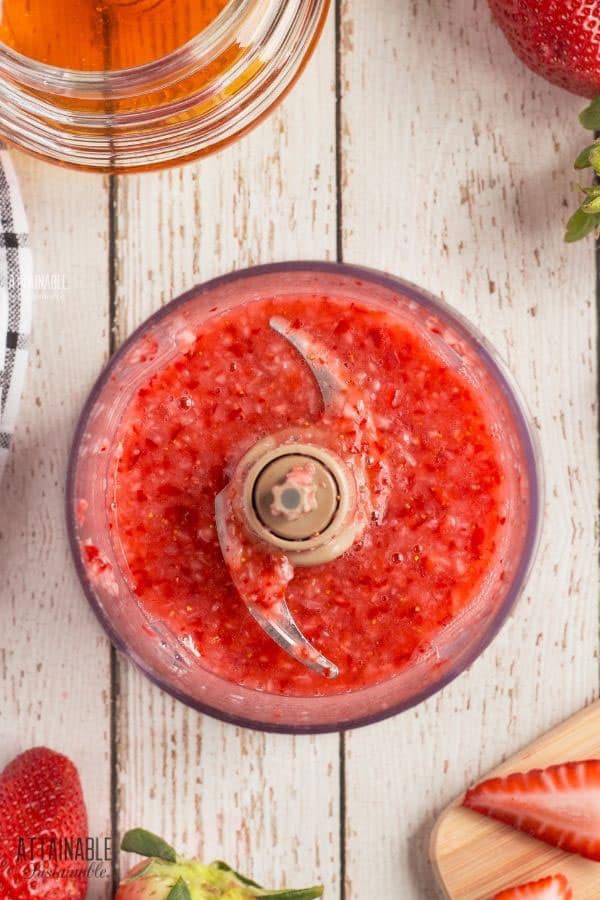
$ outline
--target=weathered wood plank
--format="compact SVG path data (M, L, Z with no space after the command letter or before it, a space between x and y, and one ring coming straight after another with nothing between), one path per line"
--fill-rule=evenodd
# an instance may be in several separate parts
M27 383L12 454L0 491L0 702L0 767L17 753L41 743L69 755L80 770L89 811L91 835L110 835L110 714L109 645L86 602L71 563L64 526L64 489L67 455L77 415L108 351L108 287L106 258L108 213L106 185L102 178L63 171L15 154L31 228L35 270L42 286L52 274L59 289L35 291L34 332ZM109 877L91 882L89 900L110 897Z
M195 283L244 265L294 258L331 257L335 255L335 159L334 34L331 22L316 54L298 86L275 114L249 137L218 155L182 169L119 181L117 334L120 339L153 310ZM235 729L189 711L148 684L131 666L122 662L119 759L119 822L121 830L139 823L160 832L184 850L207 858L222 857L266 883L305 884L322 878L332 899L339 892L339 848L338 739L335 735L318 739L269 736Z
M383 0L375 4L344 0L343 7L343 243L346 260L387 269L419 283L456 305L488 336L509 363L530 403L544 451L547 483L545 530L535 573L513 619L471 671L425 705L394 720L347 737L347 899L369 897L416 899L437 896L426 854L428 835L436 812L474 778L594 696L598 685L598 579L595 529L598 480L596 436L596 381L593 246L567 247L562 244L562 222L572 201L570 166L583 136L575 121L581 103L530 74L513 56L492 21L485 0L464 4L443 0L406 4Z

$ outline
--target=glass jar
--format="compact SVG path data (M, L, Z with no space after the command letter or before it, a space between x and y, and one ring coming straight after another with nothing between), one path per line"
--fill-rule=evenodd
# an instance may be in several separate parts
M330 0L230 0L220 14L196 36L164 56L130 68L112 68L109 42L105 46L104 67L98 71L67 69L33 59L0 42L0 133L5 139L27 151L54 163L103 172L121 172L152 169L185 162L219 149L257 124L289 90L314 49L327 15Z

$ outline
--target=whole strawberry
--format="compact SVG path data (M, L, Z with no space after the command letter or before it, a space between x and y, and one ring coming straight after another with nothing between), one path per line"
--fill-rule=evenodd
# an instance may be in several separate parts
M549 81L574 93L591 98L600 92L600 0L488 0L491 9L507 37L515 53L529 68Z
M88 874L79 867L83 864L66 863L68 867L77 870L66 875L52 848L64 846L65 841L76 842L78 838L85 839L88 832L87 817L80 780L76 768L66 757L45 748L35 748L22 754L9 764L0 775L0 897L4 900L83 900L87 890Z
M297 890L271 890L262 888L254 882L237 873L224 863L218 862L205 865L194 859L186 859L178 855L175 850L160 838L141 829L134 829L126 834L121 845L123 850L139 853L150 858L133 868L121 883L115 900L251 900L256 897L265 900L313 900L322 896L324 889L320 886Z

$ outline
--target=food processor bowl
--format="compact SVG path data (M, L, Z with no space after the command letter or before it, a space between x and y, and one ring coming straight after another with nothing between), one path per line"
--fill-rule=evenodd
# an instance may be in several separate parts
M81 415L70 456L67 490L67 516L72 553L85 594L116 648L128 656L154 683L193 708L240 726L285 733L315 733L344 730L375 722L414 706L445 686L479 656L498 632L523 588L534 557L539 534L541 498L541 476L538 452L525 409L513 380L485 339L449 306L416 287L390 275L354 266L325 263L298 262L264 266L237 272L196 287L155 313L120 348L96 383ZM502 450L509 514L503 534L502 567L493 564L471 600L438 634L430 646L394 677L355 690L316 696L286 696L234 683L210 670L166 622L152 617L133 594L124 566L122 550L111 529L107 497L119 423L140 386L180 352L181 336L225 312L267 297L315 295L366 305L390 313L423 337L446 366L460 370L480 399Z

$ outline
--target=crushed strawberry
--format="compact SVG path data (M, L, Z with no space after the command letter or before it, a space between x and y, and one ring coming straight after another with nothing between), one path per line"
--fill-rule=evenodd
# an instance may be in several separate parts
M473 600L493 561L500 575L504 562L499 558L506 511L502 440L492 434L483 403L466 378L433 351L427 339L386 313L319 297L258 301L209 320L183 351L142 385L122 420L116 443L123 450L113 465L115 510L109 511L120 547L124 551L137 598L152 616L164 620L195 649L207 667L231 680L264 690L300 695L345 691L391 678L430 648L440 630ZM268 326L271 317L280 315L325 343L352 372L381 428L381 452L394 475L389 505L381 523L376 518L350 552L327 566L298 570L286 593L290 609L307 638L327 657L340 662L341 677L330 683L299 666L261 632L233 589L214 530L216 495L223 489L240 457L259 440L285 427L311 425L323 416L320 389L299 354Z

